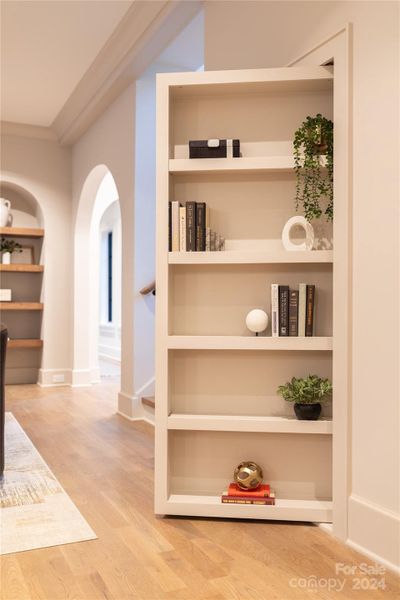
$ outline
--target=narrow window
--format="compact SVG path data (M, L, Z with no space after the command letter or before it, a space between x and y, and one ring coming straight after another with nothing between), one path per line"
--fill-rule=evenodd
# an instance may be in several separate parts
M112 276L112 256L113 236L112 232L109 232L107 237L108 241L108 287L107 291L108 303L108 322L112 322L112 289L113 285Z

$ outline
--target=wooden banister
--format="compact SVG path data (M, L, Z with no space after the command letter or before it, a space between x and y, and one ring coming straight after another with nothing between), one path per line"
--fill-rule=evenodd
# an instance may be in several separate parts
M154 280L152 283L147 286L146 286L140 290L140 294L143 295L147 295L151 293L154 295L155 295L156 291L156 284Z

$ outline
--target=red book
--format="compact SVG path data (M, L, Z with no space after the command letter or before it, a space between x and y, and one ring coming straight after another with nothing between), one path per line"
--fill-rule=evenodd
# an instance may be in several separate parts
M274 492L270 492L270 497L251 496L241 497L242 496L229 495L226 491L221 497L222 503L241 504L248 504L271 505L275 505L275 496Z
M227 495L231 496L242 497L269 497L270 493L270 486L267 484L262 484L257 488L253 490L244 490L239 487L236 483L230 483L228 490Z

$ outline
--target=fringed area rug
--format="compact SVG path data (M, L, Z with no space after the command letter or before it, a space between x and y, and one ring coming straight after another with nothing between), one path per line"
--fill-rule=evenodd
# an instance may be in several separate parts
M15 418L11 413L6 413L5 432L5 467L4 476L0 480L0 499L1 503L0 520L1 531L0 540L0 554L6 554L82 541L96 539L96 536L77 508L63 489Z

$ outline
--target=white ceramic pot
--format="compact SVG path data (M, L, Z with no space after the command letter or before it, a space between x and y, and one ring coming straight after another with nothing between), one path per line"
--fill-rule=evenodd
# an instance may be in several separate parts
M9 223L11 215L10 216L10 211L11 205L10 201L3 198L0 198L0 227L5 227L10 224Z
M9 252L3 252L2 255L2 264L11 264L11 253Z

